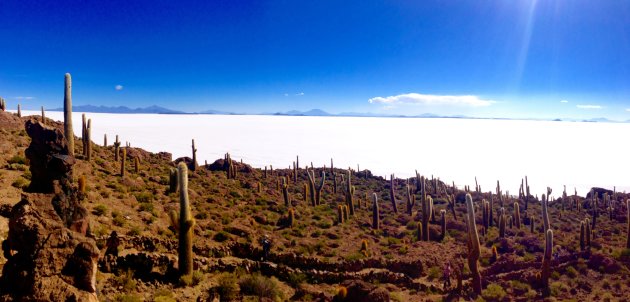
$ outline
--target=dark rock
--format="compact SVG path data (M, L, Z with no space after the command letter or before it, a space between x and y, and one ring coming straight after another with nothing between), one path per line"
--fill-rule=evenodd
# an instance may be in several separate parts
M31 192L49 193L53 191L53 181L58 180L64 183L69 182L72 178L72 167L75 163L75 158L69 155L68 148L63 133L58 129L41 123L31 119L25 123L26 132L31 138L31 143L25 151L25 155L29 159L31 175L31 183L28 189Z
M613 194L613 190L610 190L602 188L596 187L594 187L587 193L586 198L589 199L591 198L591 192L594 192L599 200L603 199L604 194L606 193L610 196L614 195Z
M21 201L13 207L9 224L9 232L8 237L3 243L4 254L8 257L0 278L0 300L39 301L98 301L96 294L96 265L99 253L94 240L67 228L51 204L51 195L36 194L34 195L24 195Z
M359 280L347 280L341 283L347 290L347 296L341 301L362 301L383 302L390 301L389 295L388 291L383 288L377 287L369 283Z
M229 162L224 159L219 159L207 166L207 169L211 171L227 171L228 167L228 163ZM250 165L246 164L233 160L232 159L232 163L235 167L235 168L238 172L249 173L253 171L253 169Z

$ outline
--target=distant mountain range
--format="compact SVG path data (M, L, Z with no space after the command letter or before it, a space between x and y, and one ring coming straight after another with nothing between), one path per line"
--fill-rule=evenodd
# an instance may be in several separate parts
M127 114L194 114L239 115L246 115L243 113L239 113L224 111L212 110L208 110L197 112L188 112L178 111L154 105L142 108L137 108L133 109L125 106L111 107L106 106L82 105L72 107L74 112L108 113ZM509 118L484 118L470 117L462 115L438 115L430 113L426 113L418 115L404 115L388 114L370 113L344 112L337 114L332 114L320 109L312 109L307 111L303 111L293 110L285 112L266 113L254 114L255 115L295 116L324 116L347 117L381 117L404 118L450 118L473 119L482 119L509 120ZM601 117L600 118L582 119L561 118L551 119L521 119L524 120L540 120L559 121L582 122L587 122L630 123L630 120L624 121L616 121ZM63 108L57 108L50 111L63 111Z
M147 113L156 114L185 114L185 112L173 110L158 106L155 105L147 107L141 108L137 108L133 109L125 106L111 107L103 106L83 105L78 106L73 106L73 111L76 112L106 113L133 114ZM63 108L57 108L56 109L52 109L49 111L63 111Z

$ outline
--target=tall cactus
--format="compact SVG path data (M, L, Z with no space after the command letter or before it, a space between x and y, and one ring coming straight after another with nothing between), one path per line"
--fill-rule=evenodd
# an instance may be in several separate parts
M71 76L68 72L65 75L64 106L64 133L68 146L69 155L74 156L74 137L72 125L72 83Z
M88 162L89 160L90 162L92 153L91 134L91 119L88 119L88 121L86 131L85 146L87 150L86 151L86 158Z
M104 142L103 147L107 147L108 145L107 138L107 134L104 134Z
M191 170L194 171L195 171L198 166L196 154L197 150L195 146L195 141L196 140L192 139L192 161Z
M519 228L520 230L521 226L520 207L518 202L515 202L514 205L514 215L515 225L518 230Z
M120 148L121 143L120 143L118 135L116 135L114 145L114 153L115 161L117 162L119 160L119 156Z
M21 107L19 103L17 106L17 116L21 118L22 116L21 111Z
M543 288L547 289L549 285L550 269L551 260L553 245L553 232L550 228L546 231L545 242L545 247L541 275L541 281Z
M395 193L394 184L395 186L394 179L394 174L391 174L390 181L390 198L392 205L394 213L398 213L397 206L396 207Z
M433 214L433 201L431 196L426 196L424 201L423 204L423 214L422 218L423 230L423 240L425 241L430 241L429 222Z
M542 197L542 215L544 230L543 230L546 235L547 231L548 230L550 229L550 225L548 213L548 202L547 198L545 194L543 194Z
M585 240L585 223L586 222L582 221L580 223L580 250L583 251L584 251L586 245Z
M406 204L407 208L406 207L407 213L408 215L412 215L413 207L413 206L415 202L415 195L411 193L411 189L408 182L407 182L406 186L407 200Z
M379 211L378 198L376 193L373 193L373 205L372 209L373 211L373 215L372 228L378 230L380 227L380 220Z
M41 108L41 112L42 124L46 124L46 120L44 107L42 105Z
M472 285L473 289L476 294L481 294L482 285L480 272L479 271L478 262L480 255L480 246L475 219L474 206L471 194L467 194L466 197L467 217L468 231L468 263L469 267L472 277Z
M126 149L122 149L122 153L121 168L121 178L124 178L125 174L126 158Z
M284 200L285 206L288 207L291 205L290 197L289 195L288 188L287 179L288 178L284 177L282 179L282 192Z
M348 178L347 178L345 191L346 197L346 205L348 206L349 212L350 215L354 215L355 212L354 207L354 202L353 198L354 192L354 188L351 183L351 176L352 174L350 169L348 169Z
M446 236L446 210L440 210L441 220L441 239L443 240Z
M499 222L499 236L500 238L504 238L505 237L506 223L507 218L506 217L504 208L502 208L500 209Z
M180 224L179 233L179 267L180 275L183 276L192 274L193 270L193 255L192 248L194 220L192 216L188 196L188 168L184 162L180 162L178 166L178 181L180 189L180 209L179 226Z
M177 170L172 168L169 171L169 193L173 193L177 192L178 187L178 183Z

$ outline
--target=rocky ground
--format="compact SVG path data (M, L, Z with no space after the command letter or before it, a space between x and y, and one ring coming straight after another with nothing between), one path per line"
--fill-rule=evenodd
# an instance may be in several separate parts
M481 245L480 265L483 288L481 295L474 295L470 285L464 197L465 192L442 182L427 181L426 194L433 196L435 214L429 222L429 241L418 240L417 228L424 214L416 179L409 180L410 193L416 201L410 214L406 212L407 180L395 179L394 184L398 213L394 213L390 195L390 181L370 174L367 170L351 172L354 213L340 223L338 207L346 204L342 175L347 180L348 170L315 167L315 184L319 186L321 170L327 172L319 205L313 206L304 186L309 182L303 161L295 177L292 169L260 170L234 160L235 177L228 178L227 164L221 159L189 172L189 195L195 220L193 252L195 272L191 278L179 278L177 271L177 234L169 216L170 211L179 211L179 193L169 191L169 173L180 160L192 165L190 159L172 159L169 153L150 153L138 148L126 148L125 176L121 177L121 162L115 160L114 147L93 143L90 161L84 157L80 138L75 138L75 157L67 184L46 193L32 193L31 182L42 176L25 152L36 138L29 136L25 128L27 120L42 121L39 117L19 117L0 111L0 220L0 238L32 236L33 241L13 239L0 261L4 282L19 272L34 278L19 285L29 289L28 297L74 297L107 301L209 301L213 299L257 301L259 297L270 300L327 301L405 301L448 300L525 301L534 300L617 301L630 299L630 250L626 249L627 225L626 194L616 193L610 202L604 202L604 189L596 191L600 201L596 209L590 197L570 196L549 201L549 216L554 235L554 255L548 289L543 288L539 281L545 242L539 202L531 195L526 207L524 196L502 198L507 216L514 216L514 202L519 203L522 228L506 225L505 237L500 238L497 219L501 201L494 195L492 225L485 228L481 209L482 199L490 200L490 194L473 192ZM595 208L598 214L589 247L580 248L580 221L592 217ZM119 256L104 256L107 239L113 230L120 234ZM445 290L442 285L442 270L447 262L453 265L452 288ZM379 199L380 229L373 229L372 193ZM267 261L261 261L263 253L260 241L265 234L274 242ZM3 300L20 300L9 287L4 286ZM285 204L281 179L286 176L290 203ZM33 266L21 269L13 263L25 257ZM62 124L47 120L46 125L62 130ZM96 265L94 281L90 279L92 262ZM85 179L85 189L78 187L79 179ZM442 234L442 215L447 233ZM292 224L288 221L291 211L294 217Z

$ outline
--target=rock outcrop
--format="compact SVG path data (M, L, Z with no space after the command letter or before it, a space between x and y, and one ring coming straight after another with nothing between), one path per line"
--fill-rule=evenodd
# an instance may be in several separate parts
M49 193L53 193L53 181L58 180L63 184L70 181L72 176L72 167L75 162L75 158L69 155L68 148L62 132L58 128L50 127L32 119L25 122L25 128L32 141L28 148L24 152L30 163L31 179L31 183L28 189L30 192Z
M74 231L66 227L66 223L59 217L68 214L59 215L51 201L53 195L47 194L22 195L22 200L12 208L9 224L9 232L8 237L2 244L4 255L7 260L0 278L0 301L98 301L96 294L96 276L99 251L94 240L79 232Z

